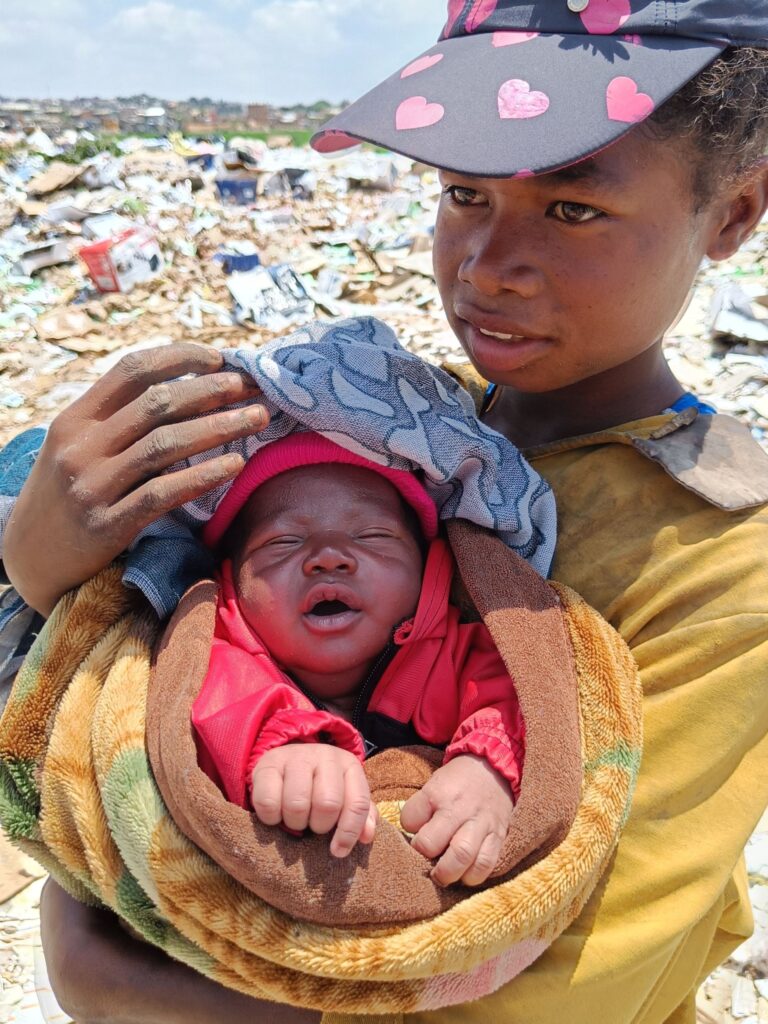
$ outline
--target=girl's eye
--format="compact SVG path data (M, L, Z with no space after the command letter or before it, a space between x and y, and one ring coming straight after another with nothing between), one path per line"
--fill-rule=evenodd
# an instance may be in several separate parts
M471 206L480 205L484 200L482 194L473 189L456 185L448 185L443 188L443 195L448 197L450 201L459 206Z
M596 208L589 205L575 202L559 201L551 206L549 211L556 219L569 224L577 224L586 223L604 216L603 212Z
M359 536L363 540L371 539L391 538L392 534L391 532L384 529L372 528L362 532Z
M301 539L295 536L281 536L270 539L265 546L272 547L290 547L301 543Z

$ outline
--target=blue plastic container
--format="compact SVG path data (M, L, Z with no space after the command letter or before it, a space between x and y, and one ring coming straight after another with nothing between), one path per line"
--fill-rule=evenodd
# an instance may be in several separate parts
M252 254L244 255L225 251L217 253L214 257L215 260L221 262L226 275L236 272L240 273L252 270L260 265L260 259L258 254Z
M222 202L234 205L248 205L256 202L258 193L258 179L217 179L215 183Z

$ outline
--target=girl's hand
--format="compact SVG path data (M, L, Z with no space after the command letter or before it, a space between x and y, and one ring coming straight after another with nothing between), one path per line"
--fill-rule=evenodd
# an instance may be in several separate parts
M162 471L181 459L264 429L268 422L267 410L258 403L239 410L226 410L229 405L257 397L259 391L235 372L221 372L222 358L217 351L190 344L178 344L128 355L53 421L40 454L17 501L4 538L3 563L8 576L28 604L47 616L61 595L105 567L154 519L237 475L244 465L240 455L223 455L198 466L161 476ZM192 373L190 379L174 379Z
M509 784L485 759L471 755L460 755L437 770L423 788L406 802L401 813L401 824L408 832L415 833L412 844L419 853L431 860L442 855L430 875L437 883L444 886L461 881L464 885L474 886L485 882L497 864L508 828L514 804Z
M236 1021L240 1024L320 1024L322 1014L254 999L218 985L192 969L168 957L157 948L131 938L111 913L87 907L75 901L50 879L43 889L40 907L42 936L47 968L53 990L63 1010L81 1024L216 1024L222 1021Z
M317 834L326 834L336 827L329 849L332 855L340 858L347 857L358 841L366 845L372 842L378 817L375 805L371 803L370 789L360 761L350 752L327 744L315 743L293 743L270 750L259 759L252 773L251 799L254 811L261 822L272 826L282 824L291 831L302 832L307 828Z

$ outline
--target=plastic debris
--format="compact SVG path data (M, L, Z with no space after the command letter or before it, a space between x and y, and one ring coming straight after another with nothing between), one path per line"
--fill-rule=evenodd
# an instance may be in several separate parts
M150 280L161 272L164 265L162 252L154 232L146 228L132 227L113 237L108 237L91 245L81 248L79 254L96 286L100 292L130 292L138 283Z

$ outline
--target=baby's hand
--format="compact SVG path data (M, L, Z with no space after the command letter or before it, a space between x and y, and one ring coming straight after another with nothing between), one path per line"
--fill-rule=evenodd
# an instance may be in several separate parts
M437 770L423 788L406 802L401 813L401 824L408 832L415 833L412 844L419 853L431 859L443 855L432 871L431 876L439 885L448 885L458 881L471 886L483 883L497 864L509 824L513 807L513 799L509 783L482 758L472 755L460 755Z
M351 752L327 744L311 743L294 743L270 750L259 759L253 771L251 797L254 811L261 822L267 825L283 824L286 828L300 832L308 828L316 834L326 834L336 827L330 846L331 855L341 858L347 856L358 841L368 845L373 839L378 816L361 763Z

